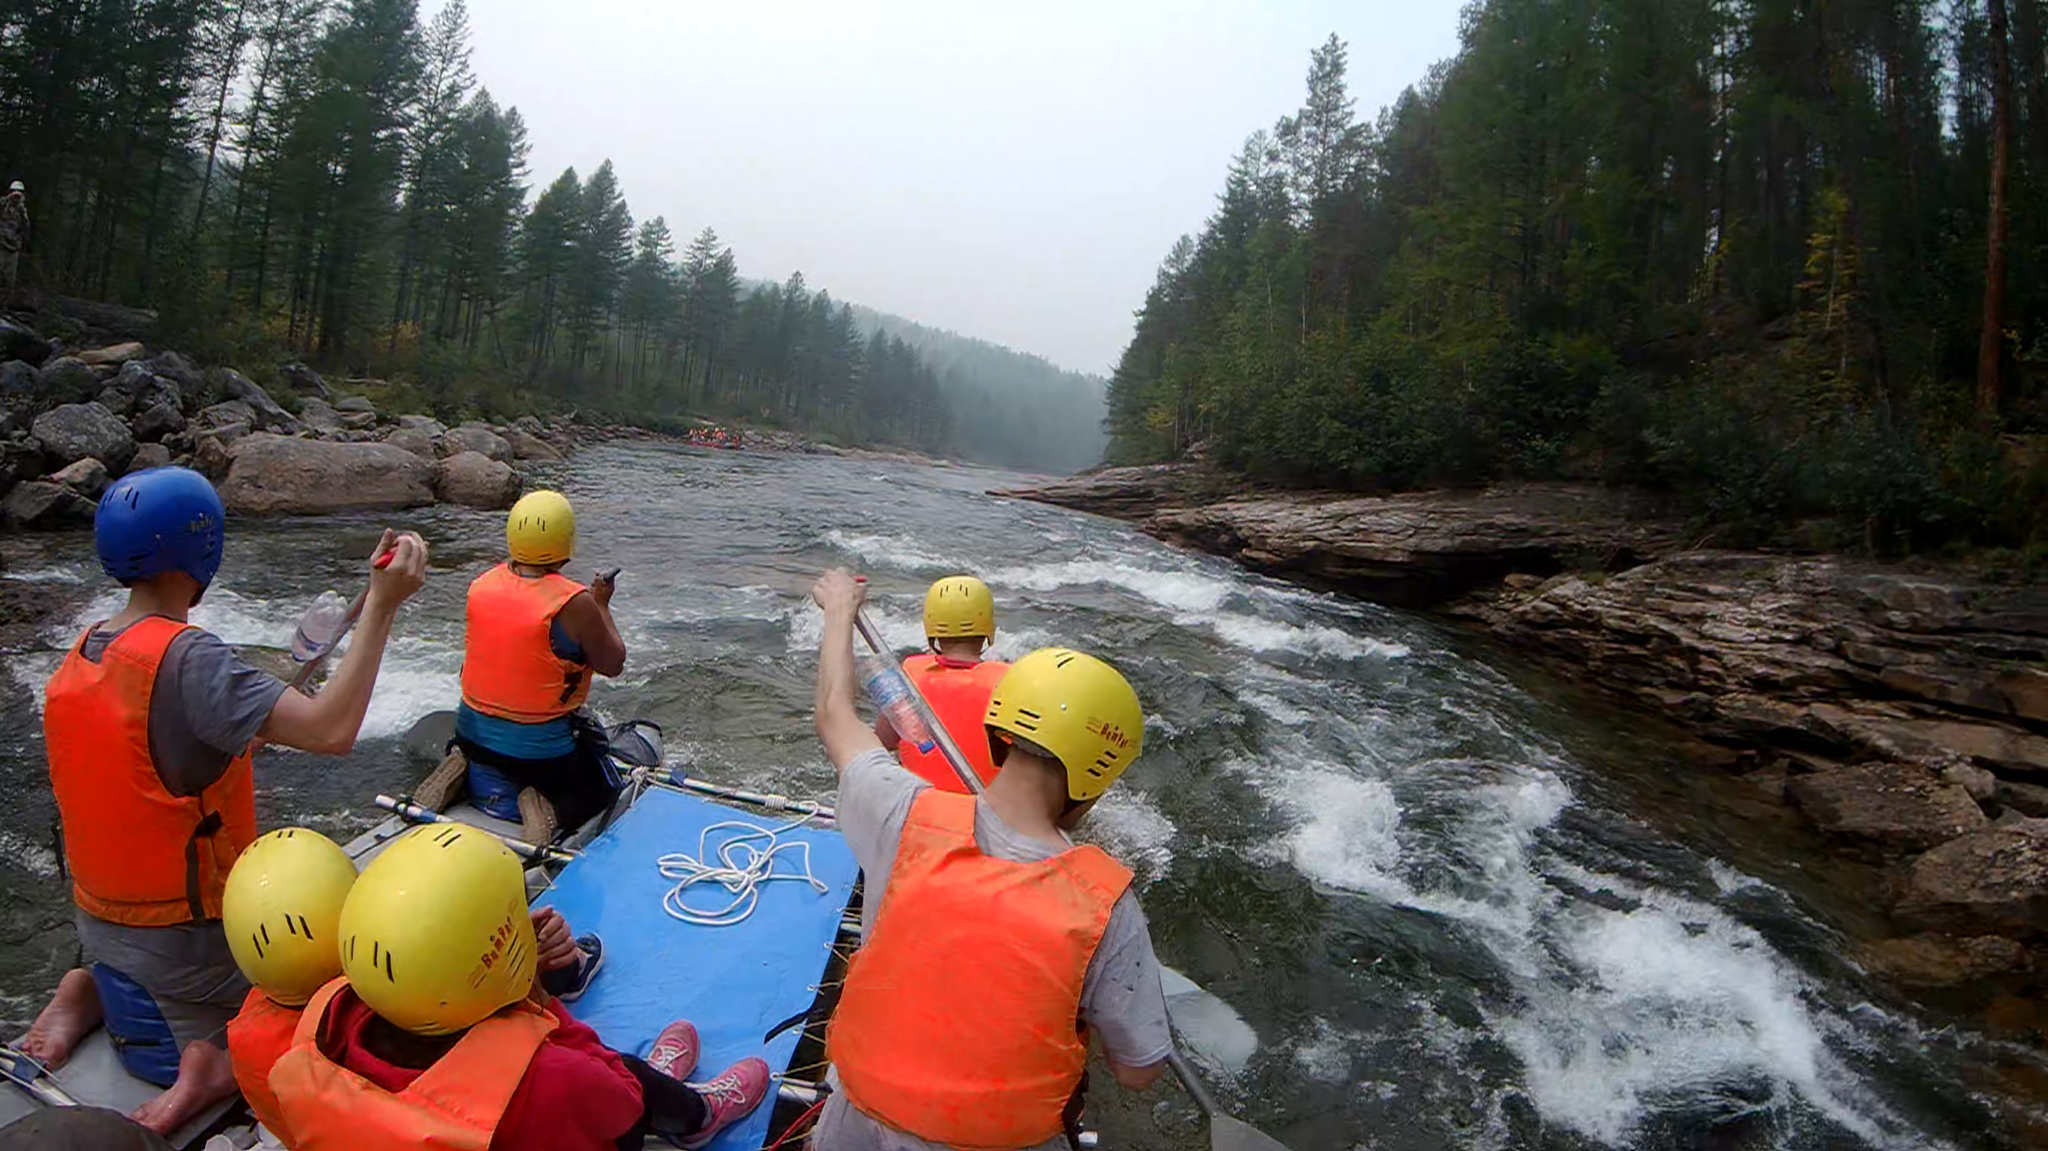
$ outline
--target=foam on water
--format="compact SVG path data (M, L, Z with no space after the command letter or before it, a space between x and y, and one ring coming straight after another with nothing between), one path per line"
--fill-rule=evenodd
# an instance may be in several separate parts
M1929 1146L1922 1135L1903 1136L1900 1124L1823 1041L1833 1022L1823 1019L1807 980L1773 951L1757 932L1708 905L1660 890L1632 887L1608 876L1599 879L1642 902L1629 912L1578 905L1547 924L1550 943L1563 951L1573 968L1526 987L1528 1007L1494 1020L1496 1032L1524 1063L1526 1089L1546 1117L1611 1145L1627 1141L1649 1110L1685 1098L1723 1099L1733 1107L1748 1107L1746 1087L1767 1079L1773 1106L1801 1102L1876 1147Z
M1121 589L1157 604L1186 612L1215 611L1236 588L1232 581L1190 570L1164 571L1093 559L1079 559L1053 563L1003 569L984 577L994 586L1036 591L1047 591L1100 584Z
M460 698L461 650L446 643L412 636L398 635L389 640L359 739L371 739L403 735L416 721L436 711L453 709Z
M38 879L53 880L60 874L57 857L50 844L36 842L18 833L0 829L0 864L21 870Z
M1186 614L1176 617L1176 622L1188 626L1205 625L1228 643L1256 652L1285 652L1300 655L1316 655L1348 660L1372 658L1393 659L1407 656L1410 650L1405 645L1385 642L1318 625L1301 626L1234 613Z
M1243 690L1238 693L1238 698L1281 724L1291 727L1298 727L1306 724L1315 718L1314 713L1292 705L1274 695L1254 690Z
M1350 1079L1354 1053L1361 1049L1364 1037L1358 1033L1340 1029L1325 1018L1314 1019L1313 1033L1296 1044L1293 1055L1296 1065L1307 1075L1326 1082L1344 1082Z
M1771 1108L1806 1107L1876 1147L1926 1145L1874 1097L1825 1037L1852 1029L1822 1004L1808 980L1755 930L1708 903L1577 866L1555 855L1541 836L1574 801L1568 785L1546 768L1495 764L1496 783L1420 791L1418 801L1448 807L1434 818L1451 822L1446 834L1403 843L1404 813L1391 785L1288 747L1279 749L1279 765L1246 772L1291 823L1278 842L1283 859L1314 882L1471 924L1513 986L1512 1007L1493 1010L1488 1027L1523 1063L1523 1087L1545 1118L1607 1145L1627 1145L1647 1117L1675 1106L1749 1109L1762 1082ZM1302 1071L1321 1079L1348 1074L1353 1040L1322 1023L1292 1051ZM1570 898L1544 880L1547 875L1624 895L1630 909L1620 910ZM1482 763L1445 761L1434 769L1460 781ZM1753 882L1722 866L1715 873L1724 891Z
M1391 788L1380 780L1359 777L1335 765L1309 764L1272 771L1254 767L1244 769L1294 822L1292 828L1280 840L1290 861L1303 875L1331 887L1374 894L1397 902L1408 898L1408 888L1397 873L1402 858L1398 835L1402 816Z
M824 532L824 540L835 548L858 558L863 566L912 571L957 572L970 571L973 565L929 551L917 541L901 536L849 532L835 528Z
M76 570L67 568L42 568L7 572L0 578L27 583L57 583L71 585L82 585L86 582L83 574Z
M1141 882L1149 884L1169 871L1174 857L1171 846L1177 830L1148 795L1134 788L1120 787L1106 792L1090 814L1082 829L1084 838L1097 843L1137 872Z

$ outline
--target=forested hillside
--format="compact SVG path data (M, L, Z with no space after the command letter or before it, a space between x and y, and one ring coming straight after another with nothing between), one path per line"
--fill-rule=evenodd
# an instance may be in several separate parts
M1102 377L1063 369L1040 357L857 306L853 310L864 329L881 331L904 342L938 373L940 390L954 416L956 443L971 458L1013 466L1071 473L1101 462L1108 439L1102 425L1106 381Z
M1461 49L1369 122L1357 118L1345 85L1346 48L1334 38L1312 55L1305 106L1245 142L1206 226L1168 252L1109 390L1112 459L1163 460L1203 445L1219 463L1282 482L1372 489L1470 483L1510 477L1595 477L1663 486L1684 495L1724 542L1800 525L1806 539L1879 550L2046 539L2041 464L2023 434L2045 431L2041 380L2048 361L2048 4L2038 0L1479 0L1465 10Z
M611 163L529 180L527 132L517 110L497 103L472 72L466 7L452 0L423 26L415 0L18 0L0 7L0 179L26 180L33 235L22 266L28 288L159 308L164 336L203 355L254 364L301 356L335 369L414 380L433 405L504 411L573 404L648 419L691 413L745 417L838 436L1046 467L1094 462L1076 453L1009 452L955 396L1008 385L951 359L936 363L900 338L870 335L848 306L798 276L743 291L735 255L708 227L686 242L660 217L636 221Z

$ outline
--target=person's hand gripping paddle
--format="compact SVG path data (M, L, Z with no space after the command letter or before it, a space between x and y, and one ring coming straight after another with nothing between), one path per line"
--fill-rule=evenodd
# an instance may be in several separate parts
M1225 1113L1197 1077L1194 1070L1177 1049L1168 1054L1169 1065L1208 1120L1212 1151L1288 1151L1285 1145L1244 1122ZM974 795L982 795L984 784L912 680L898 671L895 677L930 736L964 786ZM890 660L894 658L863 611L856 610L855 621L859 632L876 659ZM856 581L866 583L865 577L855 576Z

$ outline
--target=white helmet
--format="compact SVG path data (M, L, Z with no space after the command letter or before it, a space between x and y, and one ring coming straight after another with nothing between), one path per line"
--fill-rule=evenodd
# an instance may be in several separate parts
M23 182L19 180L14 180L9 186L9 192L25 192L25 186Z

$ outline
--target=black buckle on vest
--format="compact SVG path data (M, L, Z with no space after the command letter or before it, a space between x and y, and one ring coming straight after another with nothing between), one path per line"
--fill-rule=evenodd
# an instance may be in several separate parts
M186 876L186 891L188 906L193 922L204 922L206 918L203 895L200 885L199 848L201 841L210 838L222 829L224 822L220 812L206 812L188 839L185 850Z

